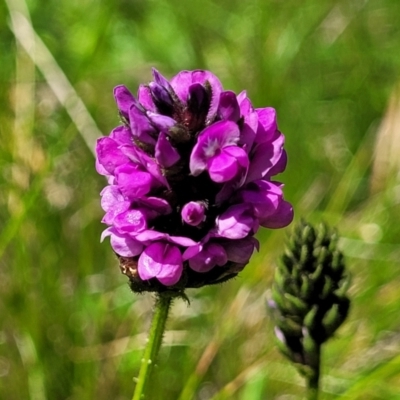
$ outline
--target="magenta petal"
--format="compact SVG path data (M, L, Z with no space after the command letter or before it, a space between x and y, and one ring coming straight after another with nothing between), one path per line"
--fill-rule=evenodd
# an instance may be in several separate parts
M210 177L213 181L219 183L226 182L234 178L238 171L238 167L237 160L229 155L222 151L220 154L210 158L207 165Z
M144 172L140 171L132 165L126 164L117 168L115 172L119 188L122 194L127 198L133 200L137 198L146 195L150 191L151 187L152 180L151 176L148 172Z
M169 236L168 240L172 243L174 243L181 246L186 247L192 246L196 244L197 243L193 240L189 238L181 236Z
M198 254L203 248L204 247L204 243L200 242L201 243L196 243L196 244L187 248L184 252L182 256L183 261L187 261L188 259L192 258ZM207 241L206 239L205 242Z
M241 239L245 237L250 233L253 228L255 224L254 218L252 214L249 206L244 204L241 204L232 206L220 216L218 218L216 223L217 225L217 232L221 237L225 237L231 239Z
M279 132L275 139L271 142L267 142L256 145L250 157L251 162L246 180L246 182L249 182L260 179L268 175L269 173L280 160L282 156L284 140L284 136L281 134Z
M124 85L120 85L114 88L114 96L119 110L123 116L127 118L129 115L129 110L131 106L135 103L136 103L136 100L130 91Z
M283 172L286 168L287 164L287 154L285 150L283 148L281 155L281 156L274 166L270 169L264 177L271 177Z
M149 119L156 128L160 131L166 132L176 124L176 122L173 118L156 113L148 112L147 111L147 115Z
M138 99L141 105L147 110L154 112L156 112L156 107L152 98L151 93L149 87L144 85L140 85L138 91Z
M96 156L95 164L95 168L98 174L107 176L110 174L99 161L97 157Z
M249 261L254 251L254 250L258 248L258 241L253 237L249 237L239 240L231 241L224 243L224 247L227 254L228 260L236 263L243 264L247 264Z
M190 170L193 176L197 176L206 169L208 160L218 153L222 148L236 144L239 140L240 132L237 124L231 121L219 121L204 129L200 134L197 142L193 149L190 159Z
M153 181L154 186L158 186L163 185L168 187L168 183L166 179L163 175L158 164L156 163L154 159L147 154L141 149L129 146L122 146L121 151L131 160L136 164L146 171L154 178Z
M169 89L171 86L167 79L156 69L154 68L152 68L152 72L154 79L155 83L166 89Z
M108 173L113 174L116 167L126 163L130 160L126 157L120 149L116 141L108 137L104 137L97 140L96 153L97 153L98 161L104 168Z
M157 161L162 167L166 168L170 167L179 161L180 157L178 152L172 145L168 139L167 135L163 132L161 132L158 139L155 149L155 157Z
M119 255L125 257L132 257L136 256L141 253L143 249L143 245L137 241L126 234L121 234L112 229L110 236L111 236L110 241L112 247L115 252Z
M205 86L206 82L210 83L212 96L210 104L209 111L207 115L207 119L211 120L217 112L219 102L221 93L223 89L222 85L218 78L215 75L208 71L200 70L193 71L182 71L171 79L171 85L178 97L184 102L186 102L188 98L188 89L190 85L195 83L199 83Z
M147 229L147 223L145 214L140 210L135 209L131 209L123 212L117 215L114 219L113 224L118 231L122 233L138 233Z
M104 211L107 211L119 202L124 201L124 199L121 193L116 185L109 185L104 188L100 193L101 197L101 205Z
M262 129L258 129L257 133L256 142L258 143L262 143L267 141L271 141L277 129L276 110L270 106L265 108L257 109L256 110L258 117L259 124L261 125Z
M181 254L178 248L168 243L160 242L156 242L145 248L145 249L139 258L138 265L138 272L141 279L146 280L156 277L163 285L170 286L176 284L179 280L181 276L183 267Z
M122 201L115 203L113 206L108 209L101 222L106 224L109 225L113 225L114 223L115 217L122 213L126 211L130 208L130 201Z
M109 137L113 139L119 145L131 145L131 147L133 143L132 140L133 138L130 129L129 129L125 126L119 126L113 130L110 134Z
M159 240L167 239L168 238L168 234L149 229L144 231L140 233L136 236L136 239L141 242L148 245L152 242Z
M217 265L222 266L226 264L228 260L226 251L221 245L214 243L207 243L200 252L189 259L189 265L192 270L199 272L207 272L213 268Z
M218 111L218 113L223 120L230 120L234 122L238 121L240 117L240 110L236 96L234 92L230 91L226 91L221 93Z
M159 198L155 197L145 197L141 199L139 199L139 204L140 204L162 215L171 213L172 211L170 204L164 199Z
M253 205L254 214L258 218L264 219L267 217L275 213L279 206L283 195L281 188L272 182L262 180L258 180L246 185L246 188L238 193L238 198L242 202Z
M129 111L129 119L132 135L141 141L145 143L151 144L155 144L155 141L154 137L156 134L155 128L153 127L148 118L136 105L132 105Z
M285 227L291 223L293 219L294 214L292 205L288 202L283 200L280 205L276 212L272 215L263 220L260 221L261 226L272 229L276 229Z

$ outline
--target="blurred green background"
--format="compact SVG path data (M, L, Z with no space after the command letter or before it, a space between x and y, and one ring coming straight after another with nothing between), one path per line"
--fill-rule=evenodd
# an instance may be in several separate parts
M400 2L396 0L263 0L190 0L48 1L0 0L0 399L130 400L152 311L152 295L132 295L108 243L100 244L102 210L99 205L99 193L106 181L94 171L93 140L120 123L111 90L118 84L126 84L134 93L140 82L150 82L152 65L169 78L182 69L206 68L218 75L225 88L238 92L246 88L255 107L272 106L277 109L280 129L285 133L289 160L287 171L279 177L285 184L285 197L294 204L296 216L337 226L343 238L340 242L354 280L350 291L353 301L350 317L324 349L323 399L400 399ZM304 382L274 347L272 325L264 306L277 258L282 251L288 229L260 233L261 250L238 278L226 284L187 292L192 305L175 302L153 384L151 399L189 399L291 400L304 398Z

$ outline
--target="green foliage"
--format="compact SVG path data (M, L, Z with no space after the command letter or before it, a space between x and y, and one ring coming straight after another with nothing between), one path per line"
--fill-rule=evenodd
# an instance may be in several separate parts
M94 160L87 133L72 121L67 100L60 104L51 87L48 73L57 69L65 74L100 130L106 134L119 122L111 88L122 82L135 91L138 83L150 80L150 66L156 66L168 77L183 69L208 68L218 75L226 88L238 91L246 88L257 107L271 105L277 109L280 128L286 136L289 165L281 180L285 183L285 197L294 204L296 216L337 225L343 237L339 244L352 271L352 312L324 353L323 398L396 399L400 390L399 341L400 312L399 241L400 233L398 141L394 134L383 136L385 126L396 126L399 105L400 35L398 24L400 4L397 0L360 1L224 0L99 1L85 0L65 2L30 0L25 8L23 0L0 1L0 86L0 399L130 399L133 375L137 373L151 313L152 296L131 294L108 244L100 244L102 210L99 205L99 193L105 182L94 170ZM177 301L173 307L150 398L177 399L185 387L185 399L274 399L283 394L300 399L303 389L294 369L283 362L274 342L265 308L266 292L271 283L274 262L283 249L284 232L262 233L260 252L238 278L226 284L187 292L192 306ZM22 27L21 12L55 59L38 69L14 36L15 30ZM26 28L22 39L30 43L32 36Z

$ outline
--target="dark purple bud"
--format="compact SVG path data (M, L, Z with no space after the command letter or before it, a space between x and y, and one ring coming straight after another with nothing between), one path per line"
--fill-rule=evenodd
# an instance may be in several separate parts
M185 124L191 130L197 129L201 129L205 125L205 121L209 110L211 94L201 83L195 83L189 86L188 91L187 109L186 113Z
M149 86L154 103L161 114L171 115L173 111L173 102L171 97L166 89L162 86L155 82L150 82Z

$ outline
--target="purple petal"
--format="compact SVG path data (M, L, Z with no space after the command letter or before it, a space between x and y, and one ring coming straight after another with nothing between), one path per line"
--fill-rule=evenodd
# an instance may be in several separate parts
M118 145L116 141L108 137L104 137L97 140L96 151L99 163L101 164L108 173L113 174L116 167L126 163L130 160L123 154Z
M244 90L237 95L237 99L239 106L247 97L247 92L248 91Z
M219 183L226 182L234 178L238 172L238 164L236 159L223 151L221 153L209 159L207 166L211 179L215 182Z
M213 181L220 183L229 181L237 176L239 172L242 172L243 180L239 183L239 187L243 182L248 168L249 162L246 152L242 149L236 146L229 146L222 149L220 153L209 160L207 165L210 176Z
M116 185L109 185L104 188L100 193L101 197L101 205L104 211L108 211L112 207L120 202L124 201L124 199L121 193Z
M155 149L155 159L157 160L158 164L165 168L169 168L180 160L180 156L178 152L172 145L168 139L166 134L163 132L161 132L158 139Z
M102 219L101 222L106 224L109 225L113 225L116 216L126 211L130 208L130 201L121 201L112 206L106 213Z
M163 285L170 286L176 284L179 280L181 276L183 268L181 254L178 248L168 243L156 242L147 247L143 252L139 258L138 265L138 272L141 279L146 280L156 277Z
M197 226L205 220L205 206L203 202L193 202L193 201L184 205L181 213L183 221L192 226Z
M153 98L154 102L156 106L159 111L168 110L172 109L173 106L173 102L170 95L165 87L155 82L151 82L149 85Z
M150 120L155 127L160 131L166 132L176 124L176 122L173 118L156 113L148 112L147 111L147 115Z
M240 191L237 196L237 200L249 204L253 205L254 215L258 218L264 219L267 217L275 213L279 206L283 196L282 190L278 186L271 182L262 180L258 180L247 185L245 189Z
M294 214L292 205L288 202L283 200L275 213L267 218L260 221L261 226L272 229L276 229L285 227L291 223L293 219Z
M151 92L148 86L142 85L140 85L138 91L138 99L140 103L144 108L145 109L154 112L157 110L151 95Z
M225 250L221 245L214 243L207 243L202 249L201 251L189 259L189 265L192 270L199 272L207 272L216 266L223 266L228 262L227 254Z
M133 139L130 129L124 126L119 126L112 131L109 136L111 138L119 145L133 145L132 139Z
M249 166L249 160L248 156L245 151L241 148L237 146L228 146L223 149L223 152L228 155L236 159L238 165L238 169L239 169L243 176L243 180L239 182L239 186L241 186L247 173Z
M152 72L154 79L155 83L156 83L162 87L166 88L164 89L169 89L171 86L167 79L156 69L154 68L152 68Z
M120 85L114 88L114 95L117 106L122 115L126 118L130 117L129 116L129 110L132 105L136 103L136 99L135 98L129 90L124 85Z
M165 215L171 213L172 211L171 207L168 202L164 199L159 198L155 197L143 197L145 198L138 199L138 204L142 205L150 209L155 211L159 214L161 215Z
M203 124L209 110L210 102L209 95L206 89L202 84L198 83L193 83L188 88L188 98L187 100L188 108L192 114L202 115L202 120Z
M271 177L283 172L286 168L287 164L287 154L285 150L283 148L281 155L281 156L274 166L270 169L264 177L264 178L269 177Z
M110 174L99 161L97 157L96 156L95 165L96 171L101 175L109 176L108 175Z
M187 247L195 245L196 243L195 241L189 238L181 236L169 236L168 241L184 247Z
M125 257L132 257L136 256L141 253L143 249L143 245L137 241L126 234L122 234L118 232L113 228L108 228L103 235L102 238L103 240L105 236L110 236L110 242L113 249L118 255Z
M136 238L139 241L145 244L146 245L148 245L155 241L162 240L168 238L169 234L159 232L154 230L145 230L137 235Z
M135 234L147 229L147 223L145 214L140 210L135 209L131 209L118 214L114 219L113 224L118 231L122 233L135 233Z
M171 79L171 85L178 97L185 103L187 102L189 86L195 83L199 83L204 86L207 81L211 87L211 101L207 119L210 120L213 118L217 111L221 92L223 91L222 85L217 77L208 71L200 70L193 71L183 71L181 72Z
M155 139L154 137L156 134L155 128L151 125L150 121L146 115L134 104L129 110L129 118L132 135L141 141L145 143L151 144L155 144Z
M280 160L282 156L284 140L284 137L280 132L272 142L266 142L256 145L252 151L250 158L251 161L247 177L246 178L246 182L250 182L265 177Z
M128 146L121 146L121 150L127 157L144 170L151 174L153 178L152 186L156 187L162 185L166 187L170 187L166 179L163 175L158 164L156 163L154 159L147 154L142 150L140 148Z
M261 143L272 140L274 135L277 130L276 110L271 107L265 107L267 108L255 109L258 116L259 125L259 129L257 131L256 143Z
M190 159L190 170L193 176L197 176L207 168L207 161L223 148L237 143L239 139L240 133L238 126L231 121L219 121L204 129L200 134L197 142L193 149Z
M151 230L146 230L140 233L136 237L136 239L145 244L150 244L151 242L163 240L163 241L173 243L184 247L195 246L196 242L186 237L175 236L171 236L166 233L162 233L157 231Z
M240 110L238 102L235 93L231 91L226 91L221 93L220 98L218 113L223 120L229 120L235 122L239 121L240 115Z
M244 204L240 204L229 207L228 210L218 217L216 222L218 234L222 237L225 237L231 239L241 239L247 236L252 230L255 225L255 221L249 206Z
M139 197L145 196L150 191L151 187L152 179L150 174L146 172L139 171L134 165L126 164L119 167L115 170L116 177L119 189L125 198L132 200Z
M223 244L225 251L226 251L228 260L236 263L243 264L247 264L249 261L254 251L254 250L258 248L258 241L253 237L248 237L240 240L230 241Z

